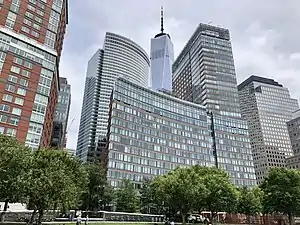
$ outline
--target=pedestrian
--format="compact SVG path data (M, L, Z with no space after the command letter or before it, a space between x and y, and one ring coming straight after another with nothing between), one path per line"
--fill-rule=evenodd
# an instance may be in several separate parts
M78 215L76 225L81 225L81 215Z
M173 220L170 222L170 225L174 225L175 224Z
M88 224L89 219L88 215L86 215L85 224L86 225Z

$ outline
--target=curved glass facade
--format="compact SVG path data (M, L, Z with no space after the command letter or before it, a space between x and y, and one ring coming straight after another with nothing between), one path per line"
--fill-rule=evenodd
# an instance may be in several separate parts
M140 46L131 40L118 34L106 33L103 49L96 52L89 62L87 70L86 84L84 94L84 98L81 116L76 154L76 155L84 161L91 161L97 156L95 151L96 143L106 137L107 131L109 110L110 98L116 79L120 77L124 77L132 82L144 87L148 87L148 81L150 62L148 55Z
M213 154L211 133L210 128L210 120L207 114L205 107L176 98L166 94L141 87L123 79L118 79L113 92L111 103L108 137L108 149L105 155L108 160L108 179L112 186L118 187L123 179L131 179L134 183L139 184L145 179L163 174L179 166L189 166L198 164L204 166L215 166L215 158Z

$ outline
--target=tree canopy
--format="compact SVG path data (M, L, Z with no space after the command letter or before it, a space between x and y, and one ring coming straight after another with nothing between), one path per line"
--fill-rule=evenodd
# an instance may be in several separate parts
M102 209L113 201L114 197L113 189L108 185L106 177L106 173L103 166L100 162L96 162L94 163L85 164L84 166L86 171L88 175L87 185L85 190L81 196L81 201L80 208L83 210L98 210Z
M300 207L300 173L299 171L283 168L272 168L269 173L268 177L266 178L261 186L261 188L264 193L263 204L265 211L272 213L276 213L280 212L288 216L290 224L294 223L293 222L293 216L299 213Z
M34 153L31 165L30 180L30 187L28 193L30 201L30 207L36 212L38 209L39 215L38 223L40 223L42 219L44 211L50 209L57 209L66 210L75 206L82 191L86 183L86 175L79 161L73 157L69 156L66 152L56 150L47 149L43 150L39 150ZM31 222L33 222L34 214L33 214Z
M116 190L116 203L117 211L133 213L139 211L140 203L140 195L138 191L134 188L134 184L129 180L124 180L123 179L122 186L120 189Z
M6 136L0 134L0 200L3 200L5 202L4 211L6 211L9 203L14 203L18 202L25 203L27 199L26 198L26 192L28 185L28 171L29 173L28 165L31 159L31 153L30 149L19 143L15 138ZM1 215L1 222L4 217L4 212Z
M259 188L257 187L255 187L251 189L246 187L243 187L239 189L239 194L238 203L237 212L242 213L248 216L249 222L250 224L250 216L257 214L261 212L262 212L262 200L263 194Z

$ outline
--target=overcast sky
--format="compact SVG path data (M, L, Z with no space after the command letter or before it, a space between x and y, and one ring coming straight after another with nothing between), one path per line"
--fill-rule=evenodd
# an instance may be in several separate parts
M102 48L105 32L113 32L130 38L141 46L149 53L150 40L160 29L160 8L163 4L165 11L165 31L171 35L175 50L176 57L200 22L224 27L230 30L238 82L239 83L252 74L268 77L275 79L290 90L292 97L299 99L300 93L300 0L69 0L69 22L60 69L60 76L67 77L72 89L72 99L69 123L75 118L74 122L69 129L67 147L76 149L77 140L87 63L89 59L97 49Z

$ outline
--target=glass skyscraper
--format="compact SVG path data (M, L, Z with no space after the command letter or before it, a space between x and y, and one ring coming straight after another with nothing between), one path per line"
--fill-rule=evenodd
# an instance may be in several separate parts
M275 167L285 167L285 158L292 156L293 153L288 131L287 122L293 118L293 112L299 108L298 101L291 98L288 89L274 80L257 76L251 76L238 86L242 112L243 117L248 121L249 130L257 179L259 184L260 184L267 175L270 168Z
M172 42L169 34L164 33L163 22L163 8L161 14L161 33L157 34L151 41L151 46L150 55L151 65L150 86L152 89L157 90L172 91L172 65L174 61L174 51Z
M111 98L109 128L107 138L108 144L102 154L107 166L107 177L112 186L117 187L120 185L123 179L129 179L139 186L144 179L164 174L178 166L189 166L198 164L204 166L215 166L215 159L212 148L213 140L211 136L211 130L210 117L207 113L206 108L198 104L182 100L161 92L154 91L135 84L123 78L119 78L115 85Z
M124 77L135 83L148 88L148 81L150 61L148 55L141 47L131 40L125 37L111 33L106 33L103 49L99 49L90 60L88 64L82 109L81 116L76 153L77 156L84 161L93 161L98 155L96 148L97 143L102 140L105 142L107 131L109 112L110 97L115 81L118 77Z
M247 123L241 117L236 78L233 55L231 46L229 30L222 28L204 24L200 24L175 61L173 65L173 91L179 98L205 106L211 116L211 120L214 133L213 138L213 146L217 166L228 172L234 184L241 186L253 186L256 182L252 154L249 137Z

